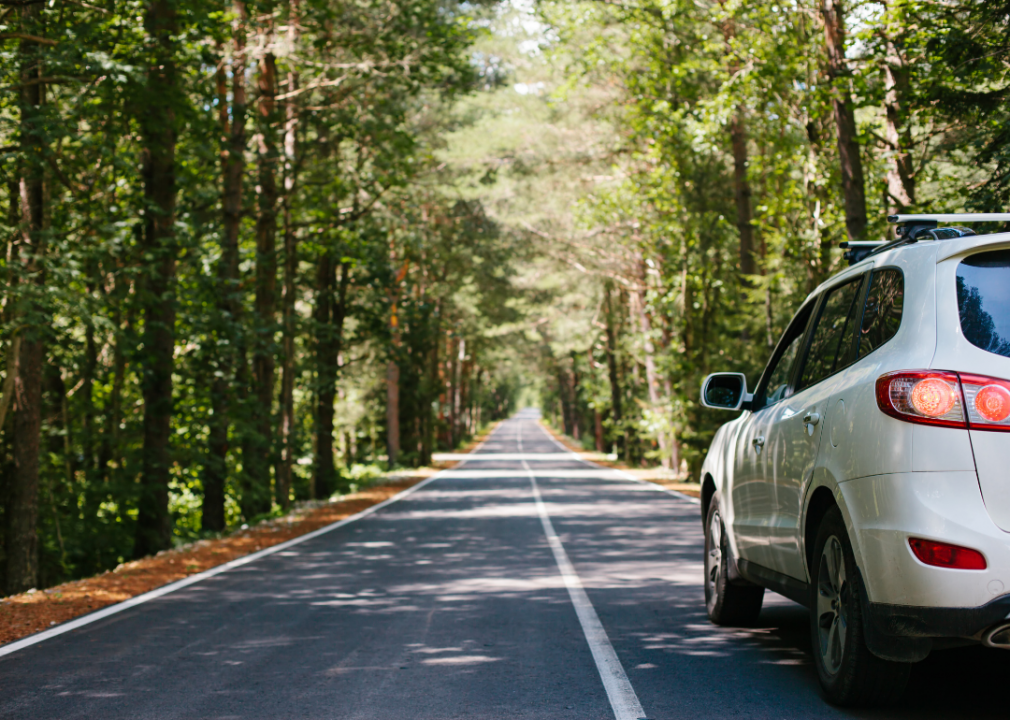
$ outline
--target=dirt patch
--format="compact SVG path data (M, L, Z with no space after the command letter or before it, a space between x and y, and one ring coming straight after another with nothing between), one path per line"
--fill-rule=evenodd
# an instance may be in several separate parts
M592 451L586 451L567 436L560 434L546 424L541 423L542 428L568 449L583 459L602 466L620 470L640 480L648 481L661 486L696 498L700 497L700 484L686 481L662 467L648 468L633 468L620 461L610 460L606 454Z

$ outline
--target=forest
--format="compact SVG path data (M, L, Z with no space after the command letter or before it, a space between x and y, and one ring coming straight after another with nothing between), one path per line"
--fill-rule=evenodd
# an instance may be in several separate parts
M844 265L842 241L885 238L889 212L999 210L1010 207L1010 2L961 0L500 0L0 0L0 221L3 237L0 278L0 595L55 584L285 512L296 501L326 499L388 468L423 466L524 405L540 406L546 421L587 447L694 478L720 417L699 407L698 383L711 370L740 371L755 380L792 312L813 288Z

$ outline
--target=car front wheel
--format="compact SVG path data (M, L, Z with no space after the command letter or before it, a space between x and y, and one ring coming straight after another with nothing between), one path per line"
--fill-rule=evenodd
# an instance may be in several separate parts
M750 584L729 582L727 563L729 558L725 524L722 517L718 496L714 496L709 507L705 536L705 568L704 587L708 616L713 623L720 625L739 626L752 624L758 618L763 602L764 588Z
M829 511L821 522L812 557L811 572L814 581L811 588L811 630L814 659L821 685L829 701L840 706L868 706L889 704L900 697L909 676L910 664L886 661L872 654L866 646L863 633L863 620L859 585L860 580L851 546L840 511L837 507Z

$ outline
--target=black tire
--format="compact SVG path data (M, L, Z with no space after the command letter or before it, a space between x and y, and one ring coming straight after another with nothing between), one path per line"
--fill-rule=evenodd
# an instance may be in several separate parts
M717 625L730 626L745 626L753 624L758 618L763 602L764 588L748 583L729 581L727 571L728 550L725 525L721 513L718 495L712 497L705 526L705 571L704 584L706 604L709 619Z
M871 653L864 640L860 579L851 546L840 510L836 507L830 510L821 521L813 551L810 571L812 576L810 606L812 651L821 686L829 703L845 707L865 707L887 705L899 700L908 680L911 664L883 660Z

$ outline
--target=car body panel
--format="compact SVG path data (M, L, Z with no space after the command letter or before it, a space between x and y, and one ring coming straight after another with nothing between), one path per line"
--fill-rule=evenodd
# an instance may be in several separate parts
M937 265L937 289L938 297L937 320L940 327L946 328L943 342L939 343L934 363L936 369L949 369L1010 380L1010 359L975 346L963 334L959 318L956 288L957 267L965 257L990 250L1010 248L1010 242L1004 234L1003 241L974 245L962 242L957 252L947 252L944 260ZM996 524L1005 531L1010 531L1010 433L972 428L969 432L980 489L989 515Z
M768 423L766 451L763 463L764 483L773 497L774 514L767 530L769 549L769 568L796 579L807 580L801 541L802 529L800 522L805 486L811 477L821 439L824 422L820 420L815 424L804 423L804 417L809 413L817 413L822 419L826 414L833 377L803 390L772 407Z
M728 487L731 493L734 512L732 527L739 557L764 565L769 561L768 527L771 523L774 509L772 494L764 483L762 457L766 453L755 447L754 442L757 438L764 437L768 408L758 412L748 412L740 419L732 445L728 446L731 451L727 458L727 466L732 467L732 482Z
M1010 586L1010 546L1005 535L987 516L974 471L902 473L873 476L839 483L839 491L860 547L860 566L870 601L889 604L934 607L977 607L1003 594ZM927 566L913 556L907 538L912 535L975 548L984 554L989 567L983 571L950 569Z

